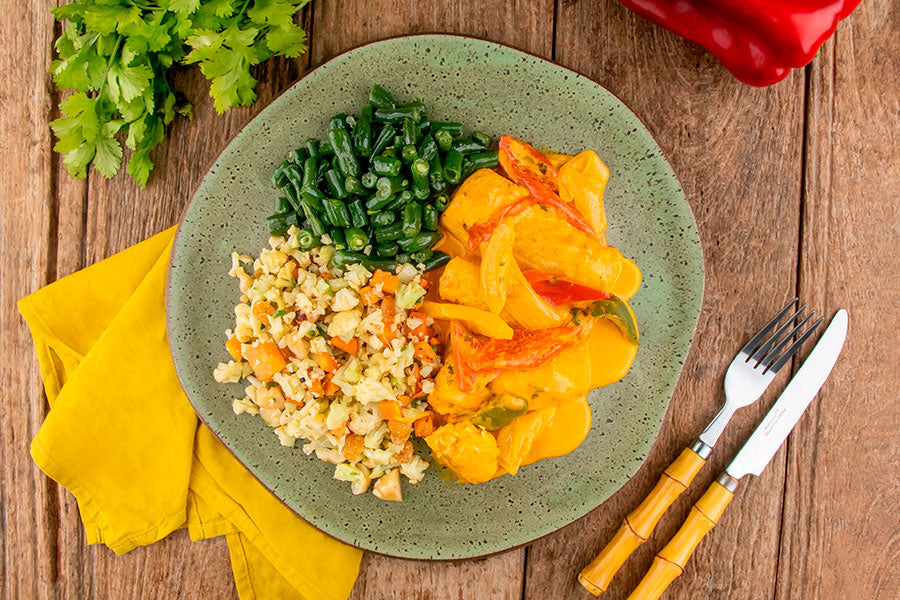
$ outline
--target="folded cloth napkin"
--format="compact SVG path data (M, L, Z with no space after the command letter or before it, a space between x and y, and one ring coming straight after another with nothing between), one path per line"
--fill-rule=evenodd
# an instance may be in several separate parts
M167 266L174 233L174 227L105 260L54 283L19 301L19 309L30 327L51 409L32 443L30 452L38 467L76 496L88 543L103 543L119 554L156 541L186 525L193 540L226 535L237 589L242 600L288 599L319 600L344 600L349 594L358 573L361 552L330 537L304 522L264 488L199 420L181 389L170 357L165 325L164 294Z

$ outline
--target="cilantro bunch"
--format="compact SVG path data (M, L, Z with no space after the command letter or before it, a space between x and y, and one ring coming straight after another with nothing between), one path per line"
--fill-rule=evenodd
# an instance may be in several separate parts
M59 139L53 149L65 154L64 164L71 176L85 177L89 163L101 174L111 178L121 167L123 152L120 140L132 151L126 171L144 186L154 165L149 152L165 138L165 129L178 113L191 118L191 107L186 98L170 86L169 71L177 65L199 64L202 73L211 81L210 95L219 114L238 105L249 106L256 99L255 82L249 68L277 54L296 58L307 50L305 31L294 23L294 15L310 0L77 0L53 10L55 18L66 23L55 45L59 58L50 65L53 79L57 86L75 91L60 103L61 117L50 124Z

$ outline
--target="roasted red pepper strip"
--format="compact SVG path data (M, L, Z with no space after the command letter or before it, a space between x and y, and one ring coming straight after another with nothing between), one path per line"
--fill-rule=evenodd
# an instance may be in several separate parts
M526 279L538 295L554 306L558 306L583 301L603 300L609 298L611 294L601 290L594 289L567 281L553 275L531 270L523 273Z
M507 135L501 135L498 156L501 165L511 180L527 189L532 197L539 203L551 207L558 212L574 227L590 235L595 233L585 218L578 211L558 198L558 171L550 162L548 158L526 143Z
M488 241L494 230L504 218L516 216L521 213L529 207L535 204L535 200L530 197L526 197L502 208L495 212L489 221L474 224L468 229L469 237L469 246L472 251L477 251L482 244Z
M811 61L820 47L834 32L838 22L848 16L861 0L794 0L787 2L774 2L770 0L651 0L620 0L622 4L637 14L689 40L699 43L711 52L741 81L756 86L770 85L784 79L792 68L802 67Z
M511 369L533 368L539 366L560 352L576 343L582 332L581 327L556 327L538 330L517 329L511 340L491 339L479 344L468 358L468 367L477 372Z

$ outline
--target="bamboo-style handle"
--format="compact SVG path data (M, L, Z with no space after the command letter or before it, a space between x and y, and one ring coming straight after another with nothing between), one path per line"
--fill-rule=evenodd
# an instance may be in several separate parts
M663 549L657 554L648 572L632 593L628 596L628 600L657 600L673 580L681 575L688 560L701 540L714 527L734 494L717 481L713 483L699 500L695 503L681 528Z
M705 463L705 459L690 448L686 448L681 454L666 470L655 487L645 500L633 511L628 515L614 537L601 552L578 576L579 582L595 596L606 590L612 578L631 553L649 537L661 517L674 501L690 484L697 473Z

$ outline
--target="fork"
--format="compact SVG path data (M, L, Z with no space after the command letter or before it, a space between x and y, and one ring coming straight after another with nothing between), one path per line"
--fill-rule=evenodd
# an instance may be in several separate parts
M816 312L802 316L808 305L802 306L779 327L779 323L798 303L800 299L794 298L743 347L728 367L724 382L725 403L694 444L684 450L664 472L656 486L645 500L627 516L616 534L603 550L578 576L579 582L595 596L606 590L612 578L631 553L649 537L661 517L674 501L690 484L704 464L729 421L738 409L750 405L759 399L782 367L786 364L823 320L819 319L791 343Z

